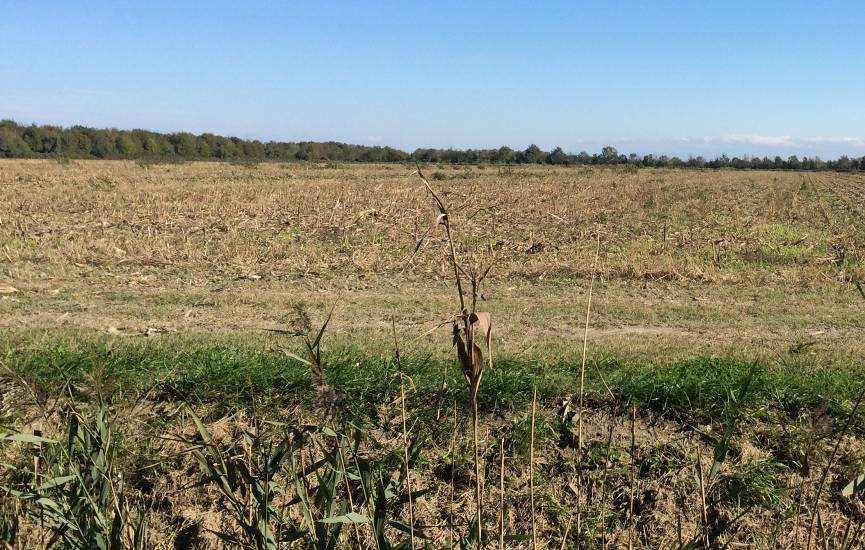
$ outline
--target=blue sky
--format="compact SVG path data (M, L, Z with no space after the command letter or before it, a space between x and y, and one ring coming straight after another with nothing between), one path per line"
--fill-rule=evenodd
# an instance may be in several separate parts
M276 140L332 140L402 147L477 147L537 145L594 152L609 142L625 152L681 154L749 154L865 155L865 9L859 1L713 2L295 2L33 2L0 0L0 117L19 121L217 133Z

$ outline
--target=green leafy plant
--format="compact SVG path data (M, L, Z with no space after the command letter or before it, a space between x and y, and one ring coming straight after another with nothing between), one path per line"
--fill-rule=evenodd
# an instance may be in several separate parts
M287 435L275 443L270 443L258 434L244 430L239 441L234 441L224 448L217 444L198 416L190 409L188 413L194 423L201 439L201 443L192 443L192 453L204 475L201 483L214 485L226 499L227 507L240 530L235 532L218 531L214 533L224 542L260 549L276 549L279 543L295 541L303 536L300 529L284 517L275 504L275 497L283 491L275 481L290 453L296 451L300 440Z
M7 488L10 494L17 497L24 515L29 521L46 532L45 546L79 549L119 550L123 548L143 549L148 547L147 521L143 509L132 511L127 503L123 479L116 465L117 446L107 408L101 406L88 415L75 411L69 412L66 444L36 435L18 434L3 436L5 440L43 446L44 450L41 471L36 471L23 488Z

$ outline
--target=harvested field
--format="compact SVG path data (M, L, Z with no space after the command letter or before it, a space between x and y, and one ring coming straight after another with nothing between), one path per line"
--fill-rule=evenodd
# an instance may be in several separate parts
M115 517L126 547L170 548L249 547L473 547L480 492L484 546L498 547L500 530L511 548L606 547L805 547L852 548L862 543L865 503L856 480L865 470L862 360L865 356L865 296L856 284L865 278L865 179L861 174L534 166L424 166L424 175L446 206L463 283L492 266L478 290L477 310L492 314L492 346L481 351L492 363L479 383L475 434L471 394L453 349L473 330L451 324L461 317L448 241L434 203L412 166L301 163L242 165L211 163L159 164L125 161L3 160L0 167L0 479L0 538L29 548L57 531L57 518L77 517L76 530L111 533ZM97 456L106 457L96 474L71 482ZM98 493L106 500L82 506L82 495Z
M433 234L414 252L436 218L418 180L402 165L347 165L263 164L253 167L206 163L152 165L132 162L78 161L69 162L3 161L0 179L4 282L20 291L0 301L5 324L35 328L69 326L105 331L112 327L140 331L153 327L185 332L201 330L252 331L277 322L279 313L299 299L321 306L341 291L345 293L334 327L374 332L394 314L408 322L428 322L447 314L449 268L441 253L441 235ZM625 334L682 337L738 347L743 342L770 340L777 345L813 338L834 349L855 347L863 323L851 279L865 279L865 218L858 195L865 184L859 174L772 172L530 167L446 167L428 169L454 210L454 226L462 233L465 251L491 249L496 260L484 295L502 323L514 323L501 336L519 347L550 330L579 336L596 230L602 237L594 341Z

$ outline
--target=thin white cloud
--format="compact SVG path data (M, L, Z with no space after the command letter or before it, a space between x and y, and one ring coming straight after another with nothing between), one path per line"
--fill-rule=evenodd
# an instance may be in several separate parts
M788 135L770 135L743 133L731 133L721 135L697 137L684 136L665 138L635 138L577 139L569 144L571 149L579 149L594 150L606 145L612 145L623 150L633 150L653 153L694 154L712 154L724 152L732 154L751 153L751 154L800 153L827 155L853 154L860 155L865 148L865 138L842 136L828 136L800 137Z
M785 158L790 155L794 155L832 159L845 155L858 158L865 155L865 138L845 136L825 136L803 137L787 135L768 135L742 132L716 135L639 138L577 139L569 143L565 143L565 149L571 152L583 150L597 153L603 146L612 145L623 153L676 155L685 158L691 156L703 156L709 158L725 154L729 156L781 156ZM538 143L542 147L552 144Z
M728 134L721 137L720 141L724 143L745 144L776 147L795 146L797 141L790 136L771 136L752 134Z
M865 148L865 139L852 137L814 137L812 138L804 138L801 142L808 144L814 144L825 145L823 144L835 145L850 146L858 148Z
M708 143L717 141L723 144L738 144L771 147L797 147L808 148L826 146L840 146L860 148L865 148L865 139L852 137L830 137L824 136L810 137L776 136L753 134L727 134L717 138L705 138Z

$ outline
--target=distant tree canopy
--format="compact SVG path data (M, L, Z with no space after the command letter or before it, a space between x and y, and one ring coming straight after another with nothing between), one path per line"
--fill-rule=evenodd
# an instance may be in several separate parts
M142 130L97 129L80 126L65 128L43 125L24 126L10 120L1 120L0 125L0 157L15 158L61 157L87 159L224 160L252 161L267 160L289 161L294 160L322 161L395 162L411 160L408 153L389 147L374 147L333 142L299 142L295 143L267 142L220 136L208 133L197 135L185 132L166 134Z
M827 162L817 157L734 157L724 155L710 160L699 156L687 158L649 155L621 154L612 146L604 147L600 153L590 154L584 151L577 154L566 153L560 146L548 152L533 144L520 152L504 146L497 149L442 149L420 148L411 153L388 147L355 145L337 142L266 142L207 134L196 135L186 132L166 134L142 130L97 129L80 126L65 128L48 125L22 125L10 120L0 120L0 158L27 158L58 157L89 159L217 160L256 161L265 160L290 161L385 162L419 162L461 164L487 163L491 164L630 165L641 167L678 167L701 168L826 170L852 171L865 169L865 156L858 158L841 157Z

